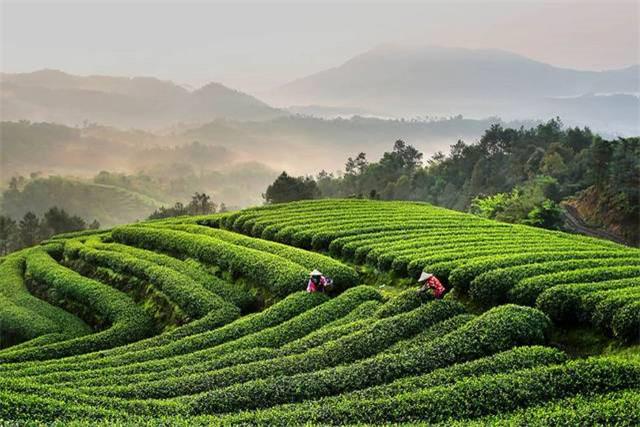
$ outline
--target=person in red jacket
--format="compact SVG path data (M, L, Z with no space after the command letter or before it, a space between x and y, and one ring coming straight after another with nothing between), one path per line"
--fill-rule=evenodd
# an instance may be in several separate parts
M429 289L431 289L435 298L438 299L442 298L445 292L445 288L438 279L437 277L429 273L423 272L417 282L421 284L420 292L425 292Z
M329 286L330 287L332 283L331 279L325 277L321 272L316 269L310 273L310 279L307 288L307 292L325 292Z

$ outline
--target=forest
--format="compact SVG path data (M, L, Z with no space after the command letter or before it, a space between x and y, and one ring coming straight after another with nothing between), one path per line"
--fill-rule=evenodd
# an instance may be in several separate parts
M640 240L639 212L640 166L640 138L604 139L587 128L565 127L560 119L556 118L531 128L509 128L496 123L488 128L477 142L469 143L459 140L450 147L449 153L438 152L425 161L420 150L402 140L397 140L391 151L385 152L378 161L369 161L364 151L348 159L341 173L321 172L314 177L292 177L286 174L280 176L267 190L264 196L268 203L317 198L359 198L426 201L432 204L462 211L469 211L489 218L556 229L563 228L562 205L574 206L595 227L611 230L631 244L637 245Z

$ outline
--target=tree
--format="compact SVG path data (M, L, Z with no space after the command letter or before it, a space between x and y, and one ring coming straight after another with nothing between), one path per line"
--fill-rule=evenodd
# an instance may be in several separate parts
M587 148L591 145L593 139L593 135L590 129L588 128L581 129L577 127L567 129L566 134L566 138L564 144L572 149L574 153L578 153L583 150Z
M47 229L50 235L52 235L82 230L86 228L86 224L84 220L78 216L71 216L64 210L54 206L44 213L43 228Z
M555 151L551 153L547 153L543 158L540 167L541 172L547 175L555 177L559 177L567 173L568 169L561 155Z
M363 173L365 169L368 165L368 162L366 158L366 154L364 152L360 152L355 159L349 157L345 165L345 173L348 175L359 175Z
M204 193L200 193L196 192L192 197L192 199L189 205L189 210L192 215L202 215L214 213L216 212L217 206L215 203L211 202L211 197Z
M180 202L176 202L173 207L166 208L163 206L153 212L147 219L159 219L187 215L205 215L214 213L219 210L216 203L211 201L211 197L205 193L195 192L187 206ZM219 212L227 212L227 207L222 203L221 203Z
M470 212L483 217L493 219L500 213L504 211L506 207L509 203L511 198L511 194L505 193L499 193L494 195L483 197L479 196L474 198L470 207Z
M5 255L17 248L18 238L16 222L8 216L0 215L0 255Z
M402 175L394 185L393 194L393 198L396 200L411 200L411 194L412 190L411 185L411 181L407 175Z
M488 160L483 157L478 160L474 166L472 172L470 179L469 185L469 189L472 194L486 193L491 191L492 189L488 188L488 180L490 173L489 169Z
M153 212L147 219L160 219L179 216L185 215L189 215L190 213L186 206L185 206L180 202L176 202L173 207L166 208L163 206Z
M406 172L411 172L419 166L421 166L423 154L419 152L416 148L406 143L402 140L397 140L394 144L392 152L384 153L383 157L380 162L383 165L388 165L394 169L408 171Z
M445 154L441 151L437 151L437 152L433 154L431 158L427 161L427 165L430 167L435 167L442 163L446 158Z
M564 223L562 210L558 204L548 199L541 204L533 208L528 214L526 219L520 222L525 224L548 229L561 230Z
M320 194L317 184L311 177L291 177L284 170L267 189L263 196L266 202L270 204L275 203L282 203L299 200L305 200L318 198Z
M22 247L27 247L32 246L38 243L40 239L42 232L40 225L40 221L38 217L32 212L27 212L24 216L19 222L18 227L18 233L19 237Z
M595 138L591 148L591 169L592 179L595 185L599 189L603 189L606 185L608 180L610 163L612 155L612 147L611 143L600 138Z

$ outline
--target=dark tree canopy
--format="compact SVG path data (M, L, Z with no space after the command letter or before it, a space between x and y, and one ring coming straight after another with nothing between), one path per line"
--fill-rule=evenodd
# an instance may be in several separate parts
M205 193L195 192L192 196L190 202L186 205L180 202L176 202L172 207L165 207L163 206L153 212L147 219L159 219L187 215L205 215L220 212L226 212L228 209L224 203L221 203L218 211L218 205L212 201L211 197Z
M92 229L100 229L100 223L96 220L87 226L86 222L80 217L76 215L71 215L64 210L54 206L46 211L41 218L31 211L27 212L18 222L7 215L0 215L0 255L5 255L11 252L27 247L33 246L50 237L56 234L64 233L83 230L87 228Z
M313 178L309 177L295 177L289 176L286 172L282 172L272 184L267 189L263 197L267 203L282 203L300 200L305 200L318 198L320 194L317 184Z
M322 197L351 197L394 200L419 200L462 211L483 207L483 215L510 222L520 222L548 228L558 228L562 226L560 203L571 198L586 199L596 212L624 226L629 232L625 238L631 242L640 242L640 139L630 138L607 141L594 134L587 128L565 128L560 119L556 118L532 128L506 128L499 124L491 125L477 142L469 144L459 140L451 146L448 154L437 152L423 164L422 153L402 140L396 140L391 151L384 153L379 161L368 161L365 152L347 159L344 174L335 176L325 172L318 175L316 181ZM294 185L294 179L283 174L279 179L287 189L302 187L301 180ZM277 200L286 201L312 197L298 194L288 196L283 189Z

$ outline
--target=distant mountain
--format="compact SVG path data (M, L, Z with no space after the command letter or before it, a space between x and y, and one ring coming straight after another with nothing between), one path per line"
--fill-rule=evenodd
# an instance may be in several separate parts
M361 54L336 67L291 82L275 90L273 95L280 103L291 105L308 104L366 108L396 116L460 114L478 116L499 115L508 119L530 117L550 117L555 112L551 106L559 103L547 102L546 98L579 97L587 94L640 93L640 66L634 66L623 69L599 72L565 69L532 60L522 56L499 50L476 50L459 48L425 47L408 47L396 45L385 45ZM618 99L607 99L610 103ZM629 99L619 99L624 103Z
M43 70L24 74L0 74L2 120L21 120L44 121L75 125L85 121L111 125L131 127L165 127L178 122L210 121L219 118L242 120L263 120L286 114L247 94L230 89L218 83L211 83L195 91L190 91L172 82L146 77L75 76L54 70Z

